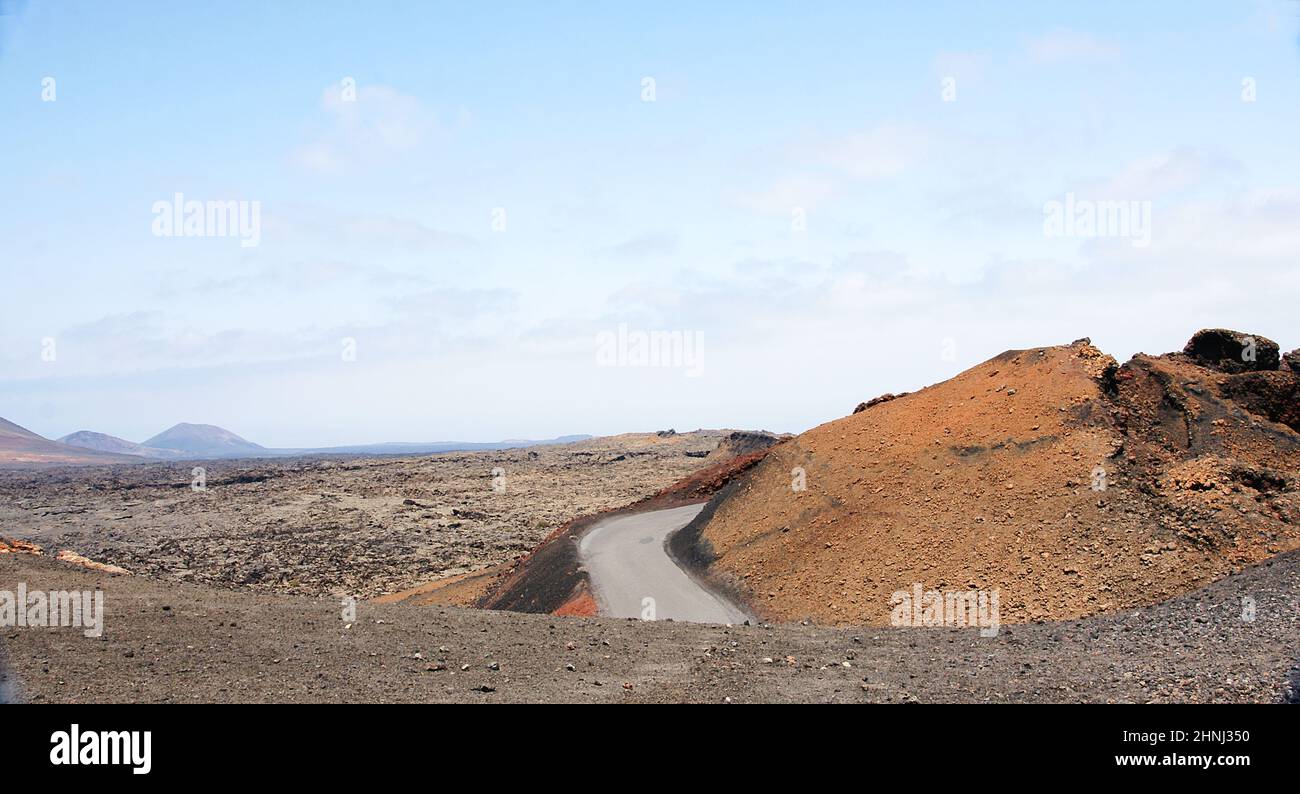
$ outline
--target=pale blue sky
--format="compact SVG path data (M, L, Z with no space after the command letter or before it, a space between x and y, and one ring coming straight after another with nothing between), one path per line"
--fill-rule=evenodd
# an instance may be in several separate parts
M1117 357L1178 348L1197 327L1228 325L1300 346L1294 296L1300 286L1300 4L1289 2L806 4L495 3L480 8L434 3L0 3L0 415L51 437L89 428L139 441L179 421L217 423L268 446L301 446L397 440L484 439L728 425L795 432L846 413L858 400L939 381L1006 348L1063 343L1085 334ZM1043 206L1066 195L1152 203L1151 244L1044 237ZM155 238L150 207L180 191L189 199L260 201L261 244L244 249L235 238ZM619 327L699 333L704 352L701 370L597 367L596 334ZM357 102L340 103L340 80L355 78ZM357 339L357 361L342 361L342 338ZM642 102L642 78L655 79L655 102ZM43 78L55 78L56 101L42 101ZM956 101L942 101L943 78L955 78ZM505 208L506 231L492 230L493 209ZM1242 101L1242 79L1254 80L1256 102ZM56 360L42 360L43 339L55 339ZM807 230L792 229L793 208L803 209Z

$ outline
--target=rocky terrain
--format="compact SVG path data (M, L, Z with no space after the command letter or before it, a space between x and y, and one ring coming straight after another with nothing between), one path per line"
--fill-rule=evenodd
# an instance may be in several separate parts
M707 457L708 465L644 497L622 505L576 515L559 526L525 557L471 574L444 578L377 599L385 603L444 604L536 613L591 616L599 613L587 572L579 559L578 547L583 535L601 520L617 516L703 503L731 482L737 480L764 458L781 439L769 433L735 432L725 436L711 454L687 453L690 458ZM744 454L737 454L736 437L743 437Z
M1180 353L1136 357L1122 366L1084 340L1063 346L1008 352L939 385L864 402L850 415L794 437L727 431L635 433L562 445L413 457L323 457L205 463L196 489L194 464L172 462L0 472L0 582L42 589L102 589L106 602L105 635L89 639L76 630L0 629L0 698L35 701L454 701L777 702L781 701L1300 702L1300 452L1296 358L1260 336L1202 331ZM751 607L769 625L715 626L599 619L574 544L600 516L707 501L701 516L668 543L671 556ZM928 589L999 591L1001 625L993 630L890 626L891 595L917 583Z
M852 415L819 426L779 446L745 479L724 492L677 540L714 583L740 595L766 620L890 625L893 594L920 583L927 589L1000 591L1002 622L1069 619L1162 602L1300 545L1300 376L1271 340L1220 329L1200 332L1177 354L1135 357L1122 366L1084 340L1063 346L1008 352L923 391L864 402Z
M22 581L51 590L102 588L105 595L104 634L94 640L73 629L0 629L1 693L30 702L974 702L1272 702L1299 700L1300 672L1291 667L1300 655L1300 562L1293 552L1165 604L1083 620L1004 626L996 637L981 637L975 629L845 628L797 625L722 626L553 616L444 607L362 602L348 623L338 600L235 591L135 576L112 576L28 555L0 555L0 582Z
M370 597L501 564L523 555L574 515L624 506L707 465L707 456L726 434L723 430L676 434L631 434L556 446L398 458L322 458L138 464L121 466L0 471L0 537L32 542L50 556L65 551L139 575L263 592ZM204 466L203 490L194 490L194 466Z

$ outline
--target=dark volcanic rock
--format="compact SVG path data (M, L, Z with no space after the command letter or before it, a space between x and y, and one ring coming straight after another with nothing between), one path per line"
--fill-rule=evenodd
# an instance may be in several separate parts
M0 536L47 545L52 553L66 549L98 562L119 566L139 576L200 582L225 588L325 596L373 597L504 563L533 547L568 517L623 505L707 467L707 461L682 454L716 444L723 432L701 431L659 438L652 433L525 450L488 450L402 457L262 458L206 461L206 491L192 490L192 464L163 461L104 467L7 470L0 464ZM0 419L0 458L8 435L24 442L55 444L8 428ZM626 460L608 468L585 464L626 453ZM99 457L100 453L67 446L69 452ZM495 470L505 475L491 484L484 475Z
M710 456L714 458L727 458L747 455L767 449L781 440L777 435L763 431L756 432L750 431L735 431L726 436Z
M1235 401L1253 413L1286 425L1300 433L1300 376L1293 372L1253 372L1234 375L1226 379L1222 386L1223 395Z
M1280 362L1278 344L1267 338L1225 329L1204 329L1196 333L1182 351L1200 365L1231 373L1277 370Z
M888 402L901 397L906 396L909 392L905 392L897 394L886 393L865 402L859 403L852 413L856 414L882 403Z

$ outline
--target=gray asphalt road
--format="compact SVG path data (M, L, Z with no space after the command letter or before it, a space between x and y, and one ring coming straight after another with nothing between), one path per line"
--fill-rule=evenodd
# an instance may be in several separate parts
M703 508L703 504L617 517L600 522L587 533L580 544L581 559L589 574L602 614L613 617L668 619L704 623L739 624L747 619L745 613L719 596L705 589L670 558L665 548L667 536L688 524Z

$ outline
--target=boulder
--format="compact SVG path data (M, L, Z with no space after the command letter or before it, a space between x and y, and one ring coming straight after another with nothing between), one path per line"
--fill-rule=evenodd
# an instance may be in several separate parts
M1226 329L1205 329L1197 332L1185 346L1183 353L1200 365L1229 373L1278 370L1280 364L1279 347L1277 343L1264 337Z

